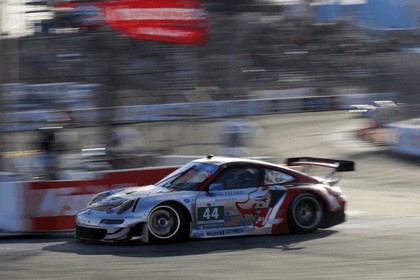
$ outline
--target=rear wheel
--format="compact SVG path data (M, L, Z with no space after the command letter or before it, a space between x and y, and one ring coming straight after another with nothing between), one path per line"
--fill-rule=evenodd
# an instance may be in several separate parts
M175 242L184 241L188 236L188 223L186 218L181 208L174 204L163 204L165 205L160 205L153 209L149 216L147 225L149 233L149 242L154 244L158 243Z
M299 233L307 233L315 231L321 223L324 215L324 208L318 197L313 194L309 193L304 193L297 196L293 201L289 209L288 217L288 221L292 231Z

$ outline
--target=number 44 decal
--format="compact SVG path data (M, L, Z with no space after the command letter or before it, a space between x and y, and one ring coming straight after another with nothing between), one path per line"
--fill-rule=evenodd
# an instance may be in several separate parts
M199 207L198 210L198 215L197 220L200 221L207 221L220 220L224 220L224 206L212 206L208 207Z

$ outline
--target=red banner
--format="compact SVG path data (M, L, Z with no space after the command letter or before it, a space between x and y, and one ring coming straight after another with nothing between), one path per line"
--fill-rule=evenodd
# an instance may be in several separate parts
M60 8L71 8L75 10L73 14L80 17L81 25L88 28L98 26L100 22L108 25L128 36L137 39L196 45L201 45L207 43L210 27L209 18L200 0L121 0L119 1L89 2L69 3L56 4L55 7Z

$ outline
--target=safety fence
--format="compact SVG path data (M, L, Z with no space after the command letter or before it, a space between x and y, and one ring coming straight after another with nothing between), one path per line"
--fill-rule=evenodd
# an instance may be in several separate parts
M354 94L319 96L304 96L281 98L261 98L241 100L199 102L144 105L129 106L101 109L78 109L62 111L46 110L35 110L7 113L3 113L3 121L1 125L0 130L10 132L34 130L54 121L69 120L73 126L93 126L99 123L101 115L104 110L112 110L113 119L112 122L118 124L126 124L144 122L173 121L178 121L200 119L225 118L234 117L292 113L322 111L344 110L349 109L355 104L364 104L374 100L390 98L395 96L395 94L383 93L365 93L363 94Z

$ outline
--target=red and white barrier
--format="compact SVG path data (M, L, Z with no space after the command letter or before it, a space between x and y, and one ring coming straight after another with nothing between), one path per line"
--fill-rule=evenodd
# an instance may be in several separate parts
M150 168L116 171L111 171L103 174L102 178L97 180L47 181L26 182L15 180L2 176L0 191L0 231L13 232L47 232L70 231L75 229L75 216L77 212L81 210L96 193L112 189L153 184L176 169L176 167L160 167L158 168Z

